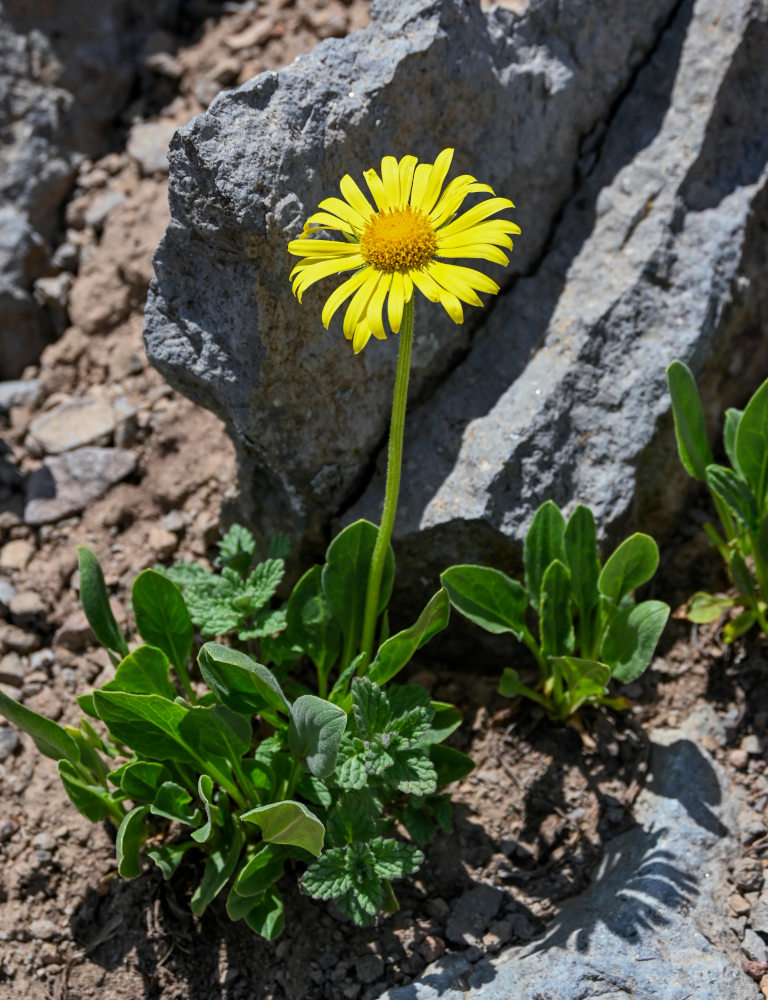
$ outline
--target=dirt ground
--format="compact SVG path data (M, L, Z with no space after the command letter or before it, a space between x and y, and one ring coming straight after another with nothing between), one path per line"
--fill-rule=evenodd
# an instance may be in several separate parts
M434 839L421 872L398 887L401 911L370 929L355 929L340 913L305 898L285 878L287 929L278 942L265 943L214 905L199 919L188 912L193 872L184 868L167 884L151 866L133 882L115 875L113 828L89 824L68 801L51 762L7 725L0 728L0 996L28 1000L214 1000L373 999L389 986L408 982L448 949L461 949L470 961L531 938L555 915L563 900L584 890L609 839L632 826L632 806L644 780L650 730L676 724L705 704L714 707L728 736L706 735L707 746L744 792L741 854L733 859L733 895L722 903L723 944L739 962L748 960L741 943L762 899L763 868L768 862L768 778L763 740L768 720L768 664L764 646L754 639L723 648L714 629L696 629L675 620L650 672L630 687L631 709L617 715L585 711L582 730L556 728L527 704L510 703L495 693L497 676L470 676L425 658L413 668L435 697L459 704L466 722L453 740L476 760L478 769L455 789L454 832ZM150 257L168 222L166 175L148 172L122 147L83 167L66 212L67 238L77 244L80 263L69 294L69 326L24 378L38 381L34 397L1 413L0 492L0 684L5 692L61 723L78 721L76 695L111 675L106 654L96 646L78 603L75 546L87 543L101 558L119 619L136 573L160 560L209 559L220 532L221 506L236 488L233 450L217 419L171 391L145 360L141 340L142 308L151 271ZM202 109L218 89L286 63L321 38L344 34L368 22L364 0L315 0L292 4L269 0L254 13L232 12L206 25L200 38L166 53L170 92L149 93L135 107L135 121L167 126L180 124ZM134 469L80 509L35 527L25 523L25 487L46 453L45 414L75 412L74 436L93 415L83 404L107 403L115 419L93 430L91 444L132 452ZM657 585L657 596L678 601L694 587L695 564L680 560ZM756 997L768 994L767 965L751 960ZM105 192L121 194L104 211Z

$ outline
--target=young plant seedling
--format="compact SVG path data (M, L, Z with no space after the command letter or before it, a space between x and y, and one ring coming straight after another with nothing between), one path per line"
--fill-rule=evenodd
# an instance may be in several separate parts
M536 511L524 544L524 584L496 569L477 565L455 565L440 576L453 606L468 619L493 634L510 633L531 651L541 675L534 688L524 684L515 668L504 669L499 691L508 697L523 696L541 704L553 720L567 720L585 704L603 704L617 708L625 707L625 699L612 696L607 688L611 679L628 684L647 669L669 614L669 606L653 599L636 604L632 592L650 580L657 568L659 559L656 543L649 536L638 533L627 538L600 567L594 519L590 510L579 504L567 521L553 501L547 501Z
M737 596L714 595L701 591L695 593L690 600L687 617L695 623L714 622L733 607L741 611L724 625L722 632L725 642L730 643L756 625L764 635L768 635L768 413L768 381L764 382L751 398L744 410L726 409L722 442L729 466L715 463L708 441L704 413L694 378L688 366L675 360L667 370L679 454L684 467L692 477L706 483L720 519L721 531L708 522L703 528L722 557Z

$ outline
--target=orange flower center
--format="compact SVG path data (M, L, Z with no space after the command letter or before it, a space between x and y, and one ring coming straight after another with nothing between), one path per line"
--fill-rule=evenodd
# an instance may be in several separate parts
M434 230L428 218L421 210L408 206L379 212L370 219L360 239L360 251L366 262L381 272L406 272L412 269L420 269L432 259L437 245Z

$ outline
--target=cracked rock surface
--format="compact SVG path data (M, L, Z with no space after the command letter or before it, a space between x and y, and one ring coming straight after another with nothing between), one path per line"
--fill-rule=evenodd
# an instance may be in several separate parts
M519 203L516 218L523 230L504 280L508 291L493 327L479 331L466 362L452 376L474 403L460 420L488 412L545 339L545 323L526 324L505 305L525 274L536 271L557 227L558 214L573 200L574 172L588 142L599 152L601 130L636 73L652 53L678 5L672 0L649 0L641 8L630 0L533 0L522 12L496 7L485 13L468 0L408 0L373 5L371 26L342 40L328 39L284 71L264 74L215 100L206 113L179 131L171 145L170 197L172 220L155 258L156 277L147 305L145 339L149 357L173 385L223 418L237 446L242 487L254 524L265 533L288 527L313 535L341 513L369 477L371 459L386 433L397 341L373 345L354 358L337 321L324 333L319 313L330 288L309 291L301 307L291 296L286 244L321 199L333 194L343 173L357 175L386 154L411 152L428 161L444 146L456 146L455 171L470 172ZM433 456L429 404L416 431L409 427L409 462L418 464L419 494L408 497L405 530L429 523L428 507L443 478L453 471L470 499L461 518L476 517L482 485L460 451L461 429L455 422ZM436 384L468 349L481 312L458 328L438 309L419 302L413 370L414 399ZM497 344L487 377L479 386L470 382L476 351L495 337ZM544 308L559 280L554 274L549 290L540 276L535 295ZM480 515L494 531L509 529L504 518L489 510ZM381 485L374 480L369 507L377 507ZM499 461L509 454L509 436ZM518 510L519 496L506 499Z

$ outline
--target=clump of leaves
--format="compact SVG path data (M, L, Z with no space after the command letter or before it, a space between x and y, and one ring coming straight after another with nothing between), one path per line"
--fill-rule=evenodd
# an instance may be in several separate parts
M447 624L449 605L445 590L434 596L412 627L383 640L371 664L358 650L363 617L358 584L366 579L376 527L362 520L346 529L332 542L325 565L312 568L298 583L268 636L258 636L262 651L271 650L285 671L305 658L315 664L320 694L311 693L295 676L284 679L240 649L207 641L195 659L194 616L218 629L226 620L240 638L276 612L268 608L285 550L272 550L267 560L252 569L256 543L245 529L231 529L220 546L220 575L177 566L169 574L147 569L134 582L131 598L137 630L144 643L131 651L112 614L100 564L90 550L79 549L81 596L92 629L116 666L114 679L77 699L85 715L78 727L63 727L0 694L0 712L30 734L41 752L57 761L60 777L73 804L94 823L109 817L117 826L117 869L126 878L139 876L145 856L169 879L187 856L204 860L200 880L189 901L192 912L201 913L222 894L228 915L269 940L281 933L285 918L279 883L287 865L307 868L302 883L309 896L334 900L356 923L370 923L379 912L398 908L391 880L413 873L424 859L416 844L428 840L437 824L450 829L449 797L439 789L473 769L469 757L441 744L462 720L457 708L433 700L417 685L387 685L428 638ZM222 585L239 580L242 605ZM399 823L416 843L406 843L393 835Z
M510 697L521 695L541 704L553 720L567 720L586 703L598 703L617 708L625 707L626 701L609 693L609 681L628 683L640 676L648 667L669 615L669 606L653 599L636 604L632 592L652 578L660 561L655 541L645 534L635 533L621 543L601 567L594 518L589 508L578 505L567 522L560 509L550 500L537 509L524 542L524 579L522 583L493 568L474 565L456 565L446 570L440 578L453 606L475 624L494 634L510 633L530 650L541 674L534 688L523 683L515 668L504 669L499 692Z
M694 376L685 364L677 360L668 367L667 376L672 403L678 449L682 464L692 477L706 483L720 519L721 530L708 522L703 528L721 555L737 595L714 595L701 591L692 595L686 616L693 622L704 623L715 621L732 609L742 609L723 626L723 640L730 643L756 625L764 635L768 635L768 446L768 381L764 382L751 398L744 410L726 409L722 442L729 466L715 463L708 441L705 418Z

